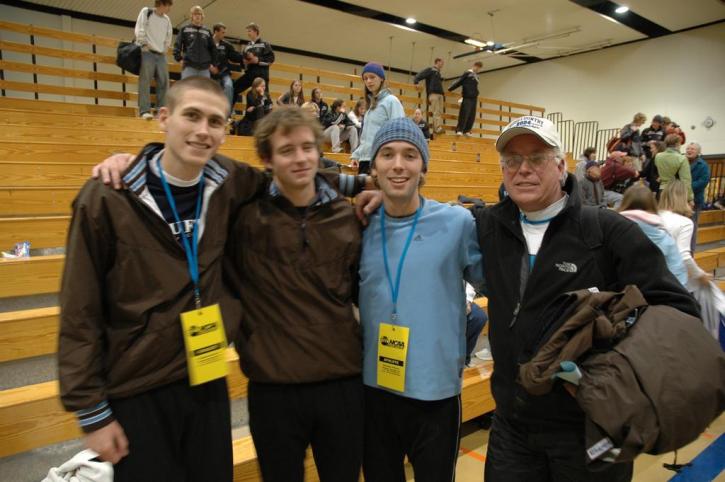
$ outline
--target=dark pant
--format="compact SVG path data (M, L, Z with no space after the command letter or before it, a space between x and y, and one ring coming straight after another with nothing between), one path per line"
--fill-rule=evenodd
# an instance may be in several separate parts
M479 336L488 320L486 312L475 303L471 302L471 312L467 315L466 336L466 364L470 363L471 355L477 342Z
M129 442L129 454L114 466L114 481L119 482L178 482L231 482L233 469L231 435L230 408L226 379L222 378L196 387L189 386L187 380L172 383L128 398L111 400L110 405Z
M304 460L307 447L311 445L317 469L321 482L358 482L362 459L363 429L363 399L362 382L360 376L342 379L308 384L266 384L249 382L248 401L251 431L257 454L263 480L267 482L302 482L304 477Z
M365 447L363 467L365 480L373 482L405 482L404 459L406 454L413 468L415 480L419 482L441 482L454 480L459 443L459 432L461 417L460 396L434 401L426 401L411 399L382 390L365 386Z
M484 478L486 482L626 482L632 479L633 463L613 464L604 470L598 471L589 471L586 466L586 456L584 444L584 424L578 425L554 427L544 427L540 424L529 425L517 423L495 414L489 437Z
M476 114L476 110L477 98L463 98L459 112L456 131L459 132L466 133L470 132L473 126Z
M358 174L370 174L371 168L371 161L359 161L358 170Z

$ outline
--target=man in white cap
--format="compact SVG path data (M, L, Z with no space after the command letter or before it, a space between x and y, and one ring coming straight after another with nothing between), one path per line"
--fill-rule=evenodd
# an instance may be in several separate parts
M619 291L629 284L636 284L650 304L666 304L698 317L698 306L667 269L663 256L636 225L613 211L582 206L575 176L568 176L559 135L553 123L543 118L524 116L510 123L497 140L496 147L500 154L504 185L510 196L491 208L474 208L489 300L490 337L494 366L491 387L497 406L489 438L485 475L486 482L570 480L620 482L632 480L632 463L613 464L598 472L588 471L584 438L584 416L575 399L560 382L548 395L530 396L517 382L518 366L532 357L542 321L538 316L555 297L566 292L594 287L602 291Z

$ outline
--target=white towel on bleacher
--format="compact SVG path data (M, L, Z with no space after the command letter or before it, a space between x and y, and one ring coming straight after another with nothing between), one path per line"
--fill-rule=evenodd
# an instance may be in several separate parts
M59 467L55 468L51 468L47 476L42 482L113 482L113 467L111 463L107 462L103 462L92 460L98 457L98 454L91 450L87 449L80 452Z

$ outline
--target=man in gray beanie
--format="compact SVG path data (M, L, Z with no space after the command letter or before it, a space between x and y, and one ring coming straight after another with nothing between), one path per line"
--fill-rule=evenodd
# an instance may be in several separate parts
M481 254L475 232L474 220L466 209L423 198L420 193L429 159L428 147L421 131L409 118L399 118L385 122L377 133L372 144L372 176L383 195L383 208L371 216L369 225L364 233L360 271L360 290L359 303L364 346L363 379L365 387L365 443L363 468L366 480L385 481L404 480L404 460L406 455L413 466L416 480L427 481L452 480L456 464L461 413L461 378L466 352L466 302L463 279L474 285L480 285L482 278Z

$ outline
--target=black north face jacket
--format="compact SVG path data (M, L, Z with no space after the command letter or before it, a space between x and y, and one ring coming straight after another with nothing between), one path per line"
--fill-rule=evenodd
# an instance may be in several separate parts
M566 292L595 287L602 291L620 291L628 284L636 284L650 305L668 305L699 318L699 309L695 301L668 270L662 253L646 236L636 224L613 211L582 206L575 177L568 176L564 189L569 198L564 208L550 223L533 267L529 267L529 257L519 219L520 211L510 197L490 208L478 207L474 208L489 300L490 338L494 367L491 385L496 404L497 414L524 422L542 424L583 423L584 417L575 400L558 384L552 392L541 396L529 395L516 381L519 365L532 357L541 324L540 314L554 298Z

